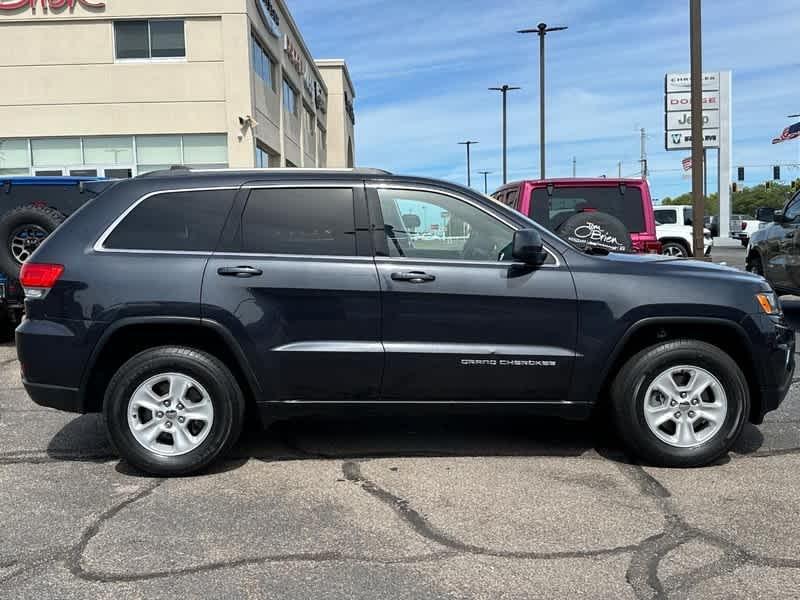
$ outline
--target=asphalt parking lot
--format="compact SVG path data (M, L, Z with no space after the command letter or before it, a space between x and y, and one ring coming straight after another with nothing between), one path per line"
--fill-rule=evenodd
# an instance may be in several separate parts
M796 598L800 573L800 381L782 407L758 427L749 425L733 453L714 467L688 470L657 469L631 464L597 425L532 419L438 418L301 420L279 423L262 433L252 429L230 455L201 477L159 480L142 476L114 457L98 417L63 414L33 406L20 386L14 347L3 346L0 355L0 598L494 598ZM788 303L794 322L800 327L800 308Z

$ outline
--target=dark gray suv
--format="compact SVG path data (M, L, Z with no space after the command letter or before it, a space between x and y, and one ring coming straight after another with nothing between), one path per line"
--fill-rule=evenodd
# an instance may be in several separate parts
M510 414L521 411L586 419L596 406L607 407L629 451L653 463L678 466L706 464L729 450L747 421L759 422L784 399L794 371L794 336L769 285L760 277L711 264L643 255L581 253L522 215L468 189L438 181L396 176L377 170L324 171L281 170L200 172L179 169L114 184L68 219L35 253L20 275L26 294L26 318L16 333L25 389L37 403L73 412L104 412L112 441L126 460L145 471L163 475L186 474L204 467L237 440L246 414L259 414L263 422L303 412L348 414L364 408L403 411L479 409Z

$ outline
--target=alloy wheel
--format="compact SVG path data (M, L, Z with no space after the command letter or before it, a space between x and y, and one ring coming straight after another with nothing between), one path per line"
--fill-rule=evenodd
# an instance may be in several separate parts
M203 386L193 378L187 375L178 373L164 373L149 378L136 389L128 404L128 424L131 432L138 443L149 451L160 456L178 456L186 454L200 446L210 433L214 419L214 411L210 396Z
M659 374L648 387L644 397L644 416L650 430L658 439L671 446L679 448L692 448L700 445L712 438L720 431L727 415L728 406L727 397L723 386L717 377L705 369L691 365L671 366Z

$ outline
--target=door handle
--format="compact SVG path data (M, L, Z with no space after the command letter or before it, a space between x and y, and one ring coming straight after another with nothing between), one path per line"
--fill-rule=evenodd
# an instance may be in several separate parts
M248 266L238 266L236 267L220 267L217 271L220 276L243 278L253 277L263 275L263 270Z
M416 284L434 281L436 279L434 275L427 274L420 271L414 271L410 272L396 272L391 274L391 280L398 281L407 282Z

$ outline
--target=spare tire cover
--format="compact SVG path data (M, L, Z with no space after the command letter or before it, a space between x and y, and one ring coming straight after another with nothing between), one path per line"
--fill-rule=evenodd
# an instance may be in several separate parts
M558 229L556 233L562 238L581 251L591 251L595 249L610 252L630 252L634 250L630 234L624 224L611 214L600 212L589 211L576 214L567 219Z

